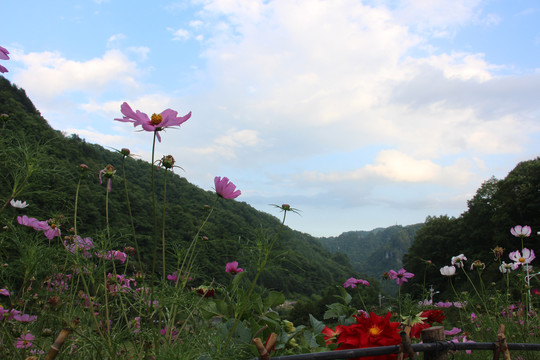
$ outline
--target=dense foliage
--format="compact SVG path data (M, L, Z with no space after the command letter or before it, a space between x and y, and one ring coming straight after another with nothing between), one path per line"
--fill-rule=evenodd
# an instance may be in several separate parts
M496 281L500 276L499 266L501 259L497 259L492 250L498 246L505 249L502 260L509 262L508 253L521 247L521 243L510 234L510 229L518 224L528 225L535 229L540 229L540 157L532 160L521 162L502 180L492 178L484 182L473 198L468 201L468 210L457 218L443 216L427 218L425 224L416 234L414 241L403 259L404 267L419 275L406 284L404 289L414 295L425 294L426 286L432 285L442 294L438 296L444 300L452 295L447 280L440 275L439 268L450 264L449 257L464 253L471 262L478 259L487 266L482 273L483 281L488 284ZM523 246L530 249L538 249L538 236L535 232L524 240ZM456 287L467 286L465 282L458 282ZM426 263L427 259L433 263Z

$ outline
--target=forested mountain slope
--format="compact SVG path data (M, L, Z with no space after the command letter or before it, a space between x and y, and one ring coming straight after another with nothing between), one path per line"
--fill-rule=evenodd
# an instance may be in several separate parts
M103 235L105 228L105 187L99 185L98 172L110 163L117 169L109 198L109 219L114 245L118 248L133 245L122 174L122 154L85 141L76 135L67 136L51 128L22 89L0 76L0 114L8 115L0 117L0 206L9 201L16 172L32 169L33 173L19 198L31 203L24 213L39 219L47 219L62 214L66 218L62 229L66 230L73 226L75 192L79 176L79 165L84 163L91 169L82 177L79 196L77 225L79 234L92 237ZM193 275L195 283L221 282L227 279L224 270L226 262L236 260L249 272L254 273L257 248L257 235L274 236L280 226L280 219L255 209L245 202L220 199L213 214L202 233L209 240L199 241L196 270ZM345 256L335 255L322 247L315 237L285 227L275 248L268 269L262 276L260 285L270 289L282 290L289 295L309 296L335 284L339 284L355 274ZM213 192L203 190L191 184L184 178L176 174L167 178L167 213L165 234L168 246L167 272L174 271L177 262L196 233L206 211L203 205L212 204L216 196ZM132 210L143 259L148 266L152 250L151 236L153 227L151 191L151 168L149 163L127 157L125 161L125 171ZM156 172L156 189L158 204L162 204L164 171ZM7 207L2 221L13 221L16 211Z

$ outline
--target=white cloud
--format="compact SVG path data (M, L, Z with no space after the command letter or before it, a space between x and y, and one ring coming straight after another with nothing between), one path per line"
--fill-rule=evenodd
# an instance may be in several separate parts
M67 59L57 52L28 53L28 54L21 53L17 55L17 60L21 62L25 68L16 72L13 80L28 90L39 99L51 99L72 91L95 92L100 92L112 84L134 87L138 85L133 75L138 71L136 63L130 60L120 50L108 50L102 57L83 61L76 61Z
M191 33L187 30L180 28L179 29L167 28L167 30L173 34L173 39L174 41L178 41L187 40L191 38Z

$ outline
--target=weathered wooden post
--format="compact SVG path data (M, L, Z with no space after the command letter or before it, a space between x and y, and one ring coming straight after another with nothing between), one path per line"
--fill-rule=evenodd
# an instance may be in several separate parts
M421 335L423 343L435 343L441 341L445 341L444 327L440 326L435 326L422 330ZM442 350L428 351L424 352L424 360L447 360L448 358L447 349Z

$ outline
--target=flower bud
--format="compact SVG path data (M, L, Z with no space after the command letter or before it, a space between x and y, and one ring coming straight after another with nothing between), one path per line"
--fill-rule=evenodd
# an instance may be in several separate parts
M125 156L129 156L130 154L130 150L127 148L122 148L120 151L121 154Z
M173 167L175 162L175 160L173 156L171 155L166 155L168 156L163 156L161 160L161 166L162 166L167 169L169 169Z

